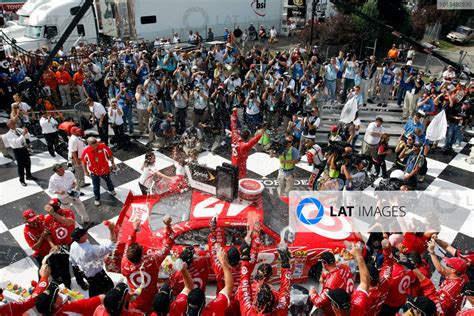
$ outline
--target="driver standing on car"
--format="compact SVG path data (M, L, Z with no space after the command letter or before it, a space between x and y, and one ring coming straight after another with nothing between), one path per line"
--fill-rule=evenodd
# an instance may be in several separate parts
M231 118L232 144L232 165L239 167L239 179L246 178L247 174L247 170L246 165L248 156L251 149L253 147L256 145L262 136L263 132L262 130L259 130L255 136L251 139L249 139L250 135L250 130L245 130L241 131L240 135L238 135L237 128L237 108L234 108Z
M169 253L171 248L174 243L174 233L171 227L172 220L170 216L166 215L163 219L166 231L161 246L159 244L157 250L147 249L136 242L136 236L140 229L140 220L133 223L133 230L126 244L121 264L121 272L127 279L127 283L131 292L138 296L129 305L130 309L138 309L145 313L151 313L153 297L158 293L157 282L158 284L158 276L162 261L164 260Z

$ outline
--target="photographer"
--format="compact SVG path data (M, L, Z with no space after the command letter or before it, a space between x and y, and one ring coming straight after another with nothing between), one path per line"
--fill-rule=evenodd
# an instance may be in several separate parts
M285 136L285 145L283 151L280 153L271 152L271 157L275 157L278 153L278 158L280 162L280 166L278 176L278 194L281 196L288 196L289 192L293 190L294 185L294 181L295 165L299 162L300 158L299 151L292 146L293 140L293 136Z
M208 96L205 90L200 87L202 86L196 86L190 95L190 99L192 100L193 104L193 123L195 124L204 122L206 117L206 112L207 106Z
M133 114L134 96L132 90L128 89L123 81L120 85L120 90L116 96L115 100L123 112L123 116L126 130L128 124L128 132L133 135L134 131L133 118Z
M314 143L314 140L310 139L306 139L304 142L305 147L307 151L306 152L308 165L312 166L312 173L310 177L308 182L308 186L310 190L316 190L316 185L319 178L323 172L326 165L326 159L322 152L322 150L320 146Z
M302 125L302 134L299 146L299 151L300 155L303 155L305 150L305 140L311 140L314 142L316 135L317 130L320 126L321 121L319 117L319 110L317 106L313 106L310 111L303 114Z
M176 130L179 135L184 131L185 127L185 123L187 111L188 95L184 89L183 85L178 84L177 89L172 95L172 99L174 102L176 117Z
M256 126L261 123L262 117L260 109L261 105L260 99L256 94L255 90L251 90L247 98L245 99L244 104L246 108L245 116L246 120L246 124L249 128L252 134L256 131Z
M165 147L169 147L171 144L171 142L176 135L176 131L174 126L173 125L174 115L170 113L169 113L166 118L166 119L162 121L159 125L160 126L155 127L155 134L156 132L158 150L162 150Z
M341 167L341 173L345 178L346 186L345 184L347 190L362 190L371 185L367 181L369 177L365 169L367 165L367 162L359 157L354 159L348 159L346 164Z
M280 114L279 107L281 100L278 94L277 94L272 86L266 87L266 89L262 97L262 99L265 105L266 111L266 115L269 129L274 129L278 127L278 124L280 120Z
M203 135L202 132L199 127L198 127L194 125L185 130L181 137L181 141L184 143L183 148L184 152L188 155L189 155L190 151L193 150L197 151L198 153L201 152L202 148Z
M117 149L125 148L126 143L125 145L124 137L125 139L124 131L124 127L123 114L122 110L118 107L117 102L113 100L110 107L109 112L110 123L112 124L112 128L114 132L114 134L113 143L117 145Z

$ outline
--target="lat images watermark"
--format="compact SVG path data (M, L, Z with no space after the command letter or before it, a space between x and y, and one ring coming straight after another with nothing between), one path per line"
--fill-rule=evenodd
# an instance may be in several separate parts
M474 0L438 0L437 3L437 9L442 10L473 10L474 8Z

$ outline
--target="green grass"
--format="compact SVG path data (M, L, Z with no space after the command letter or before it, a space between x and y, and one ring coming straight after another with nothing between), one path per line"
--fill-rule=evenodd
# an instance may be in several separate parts
M439 43L439 49L442 50L454 50L458 48L452 43L444 40L440 40Z

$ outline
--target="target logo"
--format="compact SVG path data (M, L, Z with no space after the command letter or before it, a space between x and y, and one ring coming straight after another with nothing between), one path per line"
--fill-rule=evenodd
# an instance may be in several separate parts
M66 238L68 234L68 230L67 229L63 227L59 227L55 232L58 239L62 239Z
M200 278L193 278L193 282L196 288L200 288L202 289L204 284L203 280Z
M350 294L351 293L353 292L355 284L353 279L349 279L347 282L346 288L346 292Z
M47 287L47 283L43 281L42 283L41 281L38 285L38 287L42 288L46 288Z
M406 294L406 291L409 287L411 283L411 281L410 276L406 275L405 275L400 282L398 286L398 290L400 294Z
M130 282L137 288L141 286L142 288L146 288L151 282L151 278L150 274L144 271L134 271L130 276Z
M242 271L241 269L242 274L246 275L248 272L248 271L247 267L242 267Z

